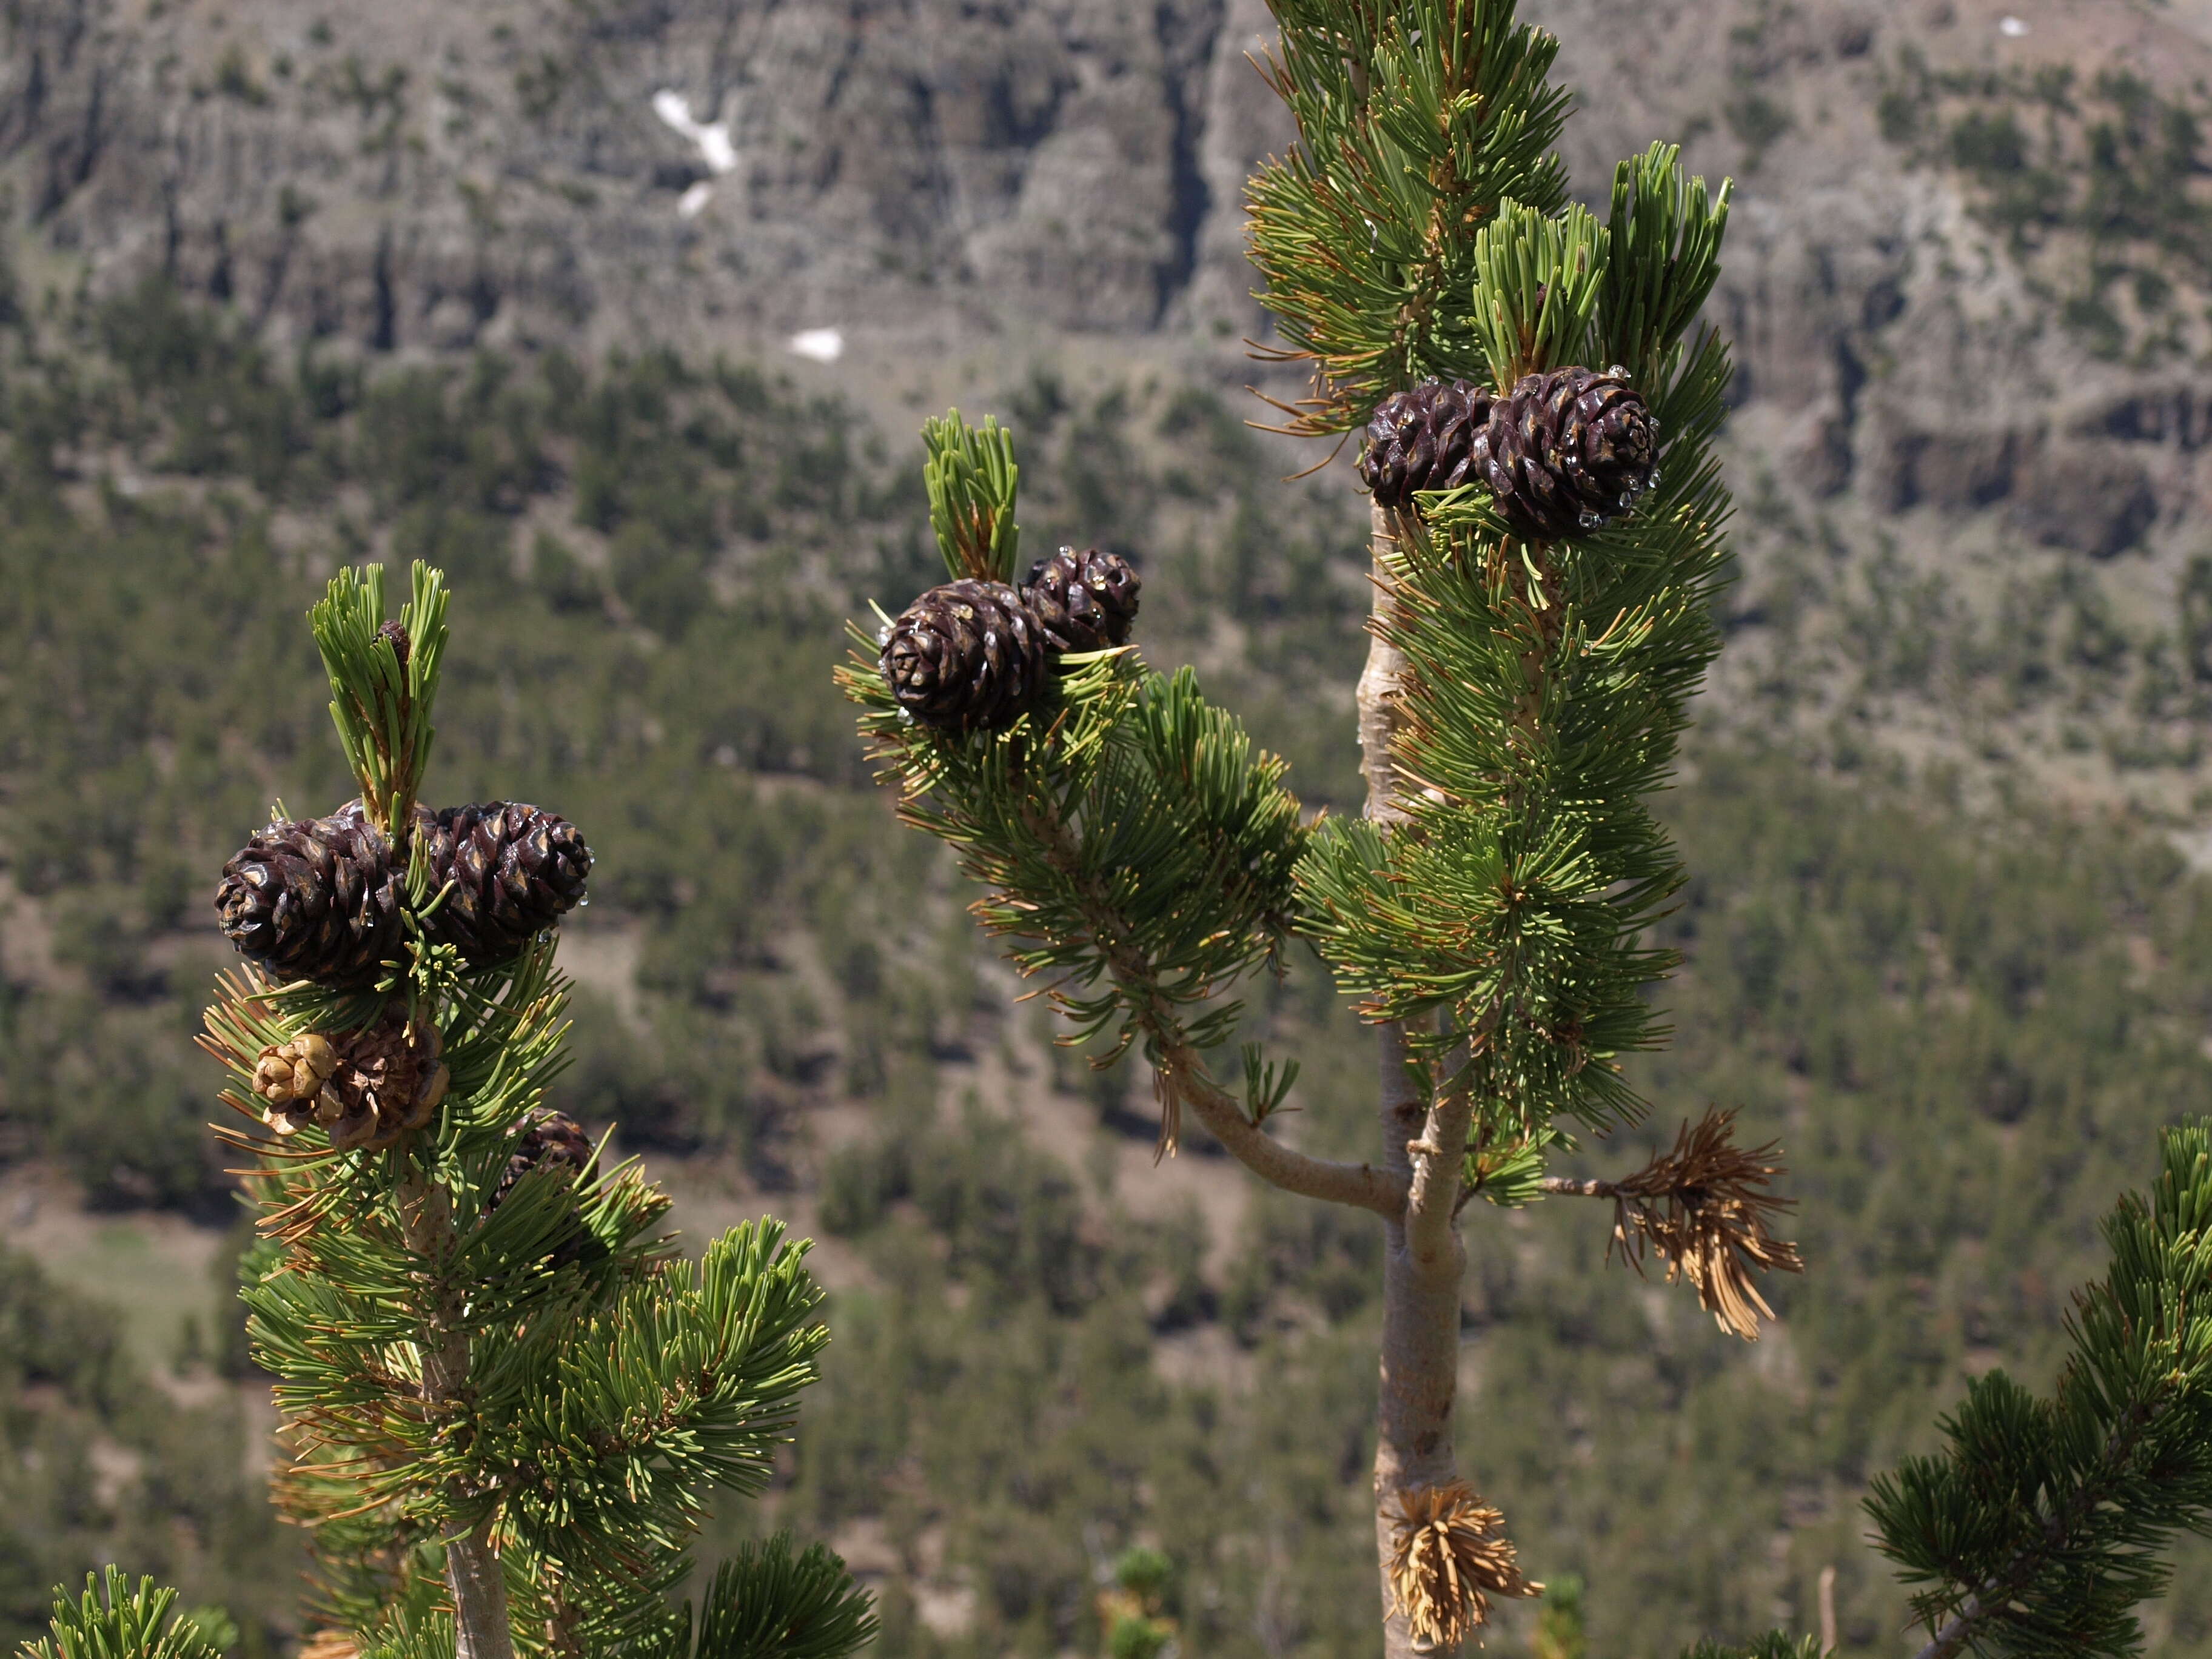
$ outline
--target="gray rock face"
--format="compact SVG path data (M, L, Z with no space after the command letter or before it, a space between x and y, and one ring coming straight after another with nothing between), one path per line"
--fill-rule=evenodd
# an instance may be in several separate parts
M241 310L276 341L319 338L369 353L675 341L693 350L775 349L793 331L831 325L868 337L878 357L925 359L994 338L1103 340L1230 380L1251 377L1240 341L1267 332L1242 250L1243 179L1292 135L1248 57L1270 42L1266 0L491 0L469 6L394 0L348 8L276 0L16 0L0 18L0 167L29 285L112 292L152 270ZM2212 404L2186 369L2210 340L2166 319L2204 314L2206 280L2167 260L2101 316L2081 238L2002 227L1953 127L1960 112L1912 64L1994 89L1983 113L2028 107L2049 66L2070 66L2077 90L2112 68L2191 108L2212 75L2203 9L2051 0L2024 34L2005 32L1996 1L1525 0L1524 15L1560 35L1559 73L1580 94L1565 156L1583 194L1601 199L1614 160L1661 137L1683 140L1696 170L1741 181L1726 270L1711 312L1737 350L1734 474L1745 497L1738 623L1714 712L1754 708L1779 673L1808 721L1873 705L1851 689L1879 635L1838 621L1914 572L1950 630L1929 673L1971 687L2009 617L2093 581L2144 664L2171 617L2207 489ZM1939 745L1970 722L1924 700L1916 712Z
M278 335L343 336L370 349L792 329L842 314L982 323L1007 310L1055 328L1146 331L1178 315L1204 257L1235 260L1235 197L1252 143L1224 140L1267 95L1240 59L1218 64L1218 50L1255 36L1254 5L1224 33L1224 0L1164 0L1149 6L908 0L782 5L750 0L459 8L398 0L323 15L294 4L180 5L143 23L110 0L28 0L11 10L0 96L0 151L28 222L51 246L84 258L95 288L118 286L149 267L244 308ZM655 94L672 94L683 131L655 112ZM1214 282L1228 310L1241 283Z

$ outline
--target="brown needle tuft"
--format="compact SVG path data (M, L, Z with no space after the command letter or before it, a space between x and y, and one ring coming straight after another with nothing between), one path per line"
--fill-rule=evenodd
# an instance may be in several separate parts
M1667 1281L1686 1277L1723 1329L1756 1341L1761 1317L1776 1317L1753 1283L1747 1267L1802 1273L1804 1266L1795 1243L1771 1237L1767 1221L1795 1203L1768 1191L1773 1176L1784 1174L1777 1142L1745 1151L1732 1142L1734 1112L1714 1109L1693 1127L1685 1123L1672 1150L1611 1188L1616 1201L1614 1237L1628 1262L1640 1273L1646 1248L1655 1249L1667 1260Z
M1540 1595L1543 1586L1524 1580L1517 1567L1516 1548L1502 1532L1503 1513L1485 1504L1468 1483L1455 1480L1444 1485L1402 1489L1395 1495L1396 1513L1389 1573L1396 1611L1406 1616L1418 1651L1456 1650L1487 1620L1490 1599Z

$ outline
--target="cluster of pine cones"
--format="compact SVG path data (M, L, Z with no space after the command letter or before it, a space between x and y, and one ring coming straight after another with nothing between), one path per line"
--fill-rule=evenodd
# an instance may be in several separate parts
M405 862L354 802L327 817L272 823L227 863L216 900L222 930L240 951L284 980L305 979L337 988L363 988L375 981L383 963L402 956ZM453 945L471 967L490 966L511 958L582 898L592 860L580 831L557 816L526 805L494 802L432 811L417 806L413 828L423 840L434 883L452 888L424 926L432 941Z
M1416 493L1454 489L1470 482L1486 484L1510 528L1528 540L1560 541L1588 532L1632 510L1639 496L1656 482L1657 422L1620 367L1600 374L1578 366L1524 376L1505 397L1465 382L1428 381L1382 400L1368 427L1359 471L1376 501L1397 511L1411 510Z
M404 951L406 862L355 802L325 817L276 823L258 832L226 866L216 900L222 929L240 951L284 981L304 980L339 990L366 990ZM453 945L471 967L508 961L582 898L592 859L579 831L563 819L530 805L495 802L433 811L417 806L413 822L436 884L447 890L423 926L432 941ZM319 1123L337 1151L381 1151L429 1122L452 1083L438 1030L392 1007L374 1024L350 1032L306 1034L260 1051L251 1084L268 1124L283 1136Z
M1103 650L1127 643L1138 608L1140 580L1124 558L1112 553L1063 547L1053 558L1036 562L1021 587L971 579L954 580L926 592L901 614L884 636L879 666L900 707L919 725L955 732L1002 730L1037 703L1060 653Z

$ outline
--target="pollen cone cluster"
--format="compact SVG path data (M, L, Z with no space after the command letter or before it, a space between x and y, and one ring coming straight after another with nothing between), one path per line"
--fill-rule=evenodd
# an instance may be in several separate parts
M1667 1281L1686 1279L1722 1329L1756 1341L1761 1319L1776 1317L1750 1278L1749 1268L1802 1273L1804 1265L1795 1243L1771 1237L1768 1219L1792 1205L1768 1190L1773 1177L1784 1172L1774 1143L1746 1151L1732 1143L1733 1111L1712 1110L1693 1127L1685 1123L1672 1150L1612 1188L1616 1202L1614 1239L1639 1273L1646 1249L1655 1249L1667 1261Z
M1455 1652L1487 1621L1491 1600L1533 1596L1541 1593L1543 1585L1525 1581L1517 1567L1516 1547L1503 1534L1503 1513L1485 1504L1467 1483L1456 1480L1440 1486L1402 1489L1396 1494L1389 1579L1396 1611L1406 1618L1417 1650Z
M252 1089L264 1104L264 1120L283 1137L295 1133L312 1121L324 1127L337 1150L380 1151L429 1123L450 1086L451 1072L440 1058L443 1042L435 1028L424 1022L412 1026L396 1009L372 1027L332 1037L312 1033L263 1049L255 1064Z

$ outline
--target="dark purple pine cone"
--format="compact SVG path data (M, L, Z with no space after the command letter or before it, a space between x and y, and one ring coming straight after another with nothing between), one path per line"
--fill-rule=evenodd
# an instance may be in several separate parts
M404 875L384 836L366 821L357 801L325 817L274 823L256 834L226 865L216 898L222 929L239 951L281 981L307 980L338 988L357 988L375 981L382 962L401 955Z
M1080 550L1063 546L1054 556L1034 563L1022 591L1048 643L1060 651L1083 652L1100 650L1127 644L1139 606L1140 578L1121 556L1093 549Z
M508 960L582 900L592 860L580 832L565 819L532 805L497 801L450 808L417 818L434 880L453 889L429 919L427 930L434 941L453 945L471 966L489 966Z
M594 1148L576 1121L553 1109L539 1107L528 1115L513 1154L484 1209L487 1216L501 1206L520 1181L534 1170L551 1170L573 1184L589 1164ZM601 1259L606 1253L605 1244L585 1228L578 1215L545 1259L554 1267L584 1261Z
M532 1170L544 1168L565 1173L571 1179L581 1173L589 1163L594 1147L576 1121L553 1109L540 1107L528 1114L523 1131L499 1182L486 1206L486 1214L498 1208L520 1179Z
M1383 399L1370 419L1359 465L1360 476L1376 501L1397 512L1411 509L1416 492L1450 489L1477 477L1471 465L1475 438L1491 417L1494 398L1489 389L1466 382L1431 379Z
M1516 533L1529 540L1558 541L1588 532L1629 510L1656 479L1658 428L1643 397L1629 385L1626 371L1615 368L1601 374L1578 366L1526 376L1497 404L1474 446L1477 473L1490 485L1498 509Z
M1049 646L1022 594L1006 584L962 579L930 589L899 615L884 641L879 664L897 702L918 724L952 732L1004 729L1033 706L1048 681Z

